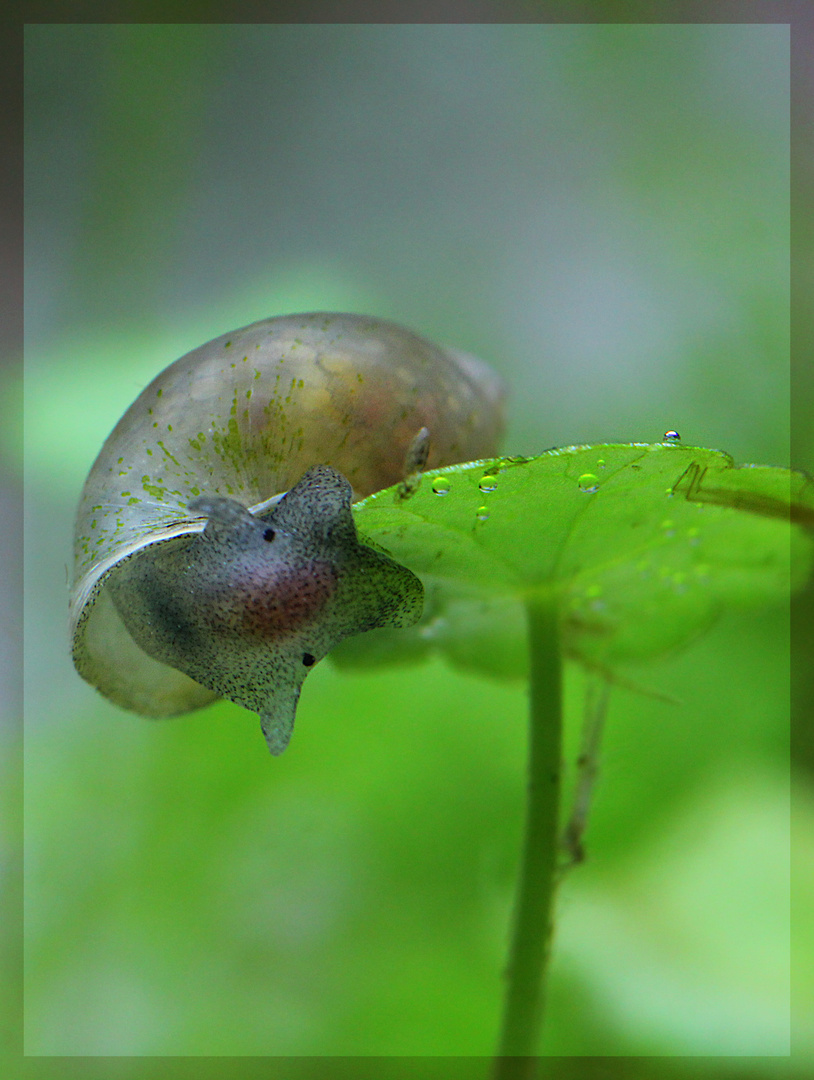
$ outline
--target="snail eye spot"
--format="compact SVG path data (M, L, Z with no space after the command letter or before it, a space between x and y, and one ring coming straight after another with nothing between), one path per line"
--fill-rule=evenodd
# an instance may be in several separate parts
M302 660L304 666L309 667L314 664L316 659L315 656L309 653L304 653Z
M268 542L274 541L275 536L275 532L273 529L269 528L264 531L263 535L263 539Z

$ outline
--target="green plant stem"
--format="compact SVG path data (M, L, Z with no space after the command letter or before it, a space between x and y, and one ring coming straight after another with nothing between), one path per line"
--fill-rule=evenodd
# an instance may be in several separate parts
M545 976L550 947L558 849L562 745L562 670L559 643L557 606L551 601L534 599L527 604L530 665L530 701L528 791L525 832L515 908L514 925L506 975L507 987L501 1033L494 1071L495 1080L514 1080L533 1076L544 1010Z

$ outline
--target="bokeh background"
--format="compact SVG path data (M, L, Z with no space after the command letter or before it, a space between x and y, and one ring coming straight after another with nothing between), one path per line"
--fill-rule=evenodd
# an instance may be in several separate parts
M503 374L513 391L506 451L525 454L579 442L656 441L672 427L689 443L725 449L739 461L789 464L789 27L753 25L332 25L28 26L26 33L26 1053L44 1055L489 1055L495 1042L522 817L526 688L453 671L441 662L350 676L322 663L305 684L294 742L281 760L269 759L255 717L227 703L169 723L149 723L106 704L72 672L65 637L72 517L85 474L108 431L141 388L169 361L217 334L269 315L316 309L366 311L482 356ZM547 1055L748 1055L750 1076L773 1076L790 1032L788 608L732 613L692 648L627 676L677 701L614 689L585 865L566 878L561 891L544 1050ZM814 1063L814 784L801 766L794 821L805 873L796 877L796 1055ZM567 671L569 756L577 745L583 676Z

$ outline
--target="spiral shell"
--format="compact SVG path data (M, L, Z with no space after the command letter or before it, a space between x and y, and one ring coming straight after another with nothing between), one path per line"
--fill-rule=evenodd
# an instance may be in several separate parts
M81 675L117 704L147 716L168 716L195 709L222 695L263 712L263 701L286 700L291 722L304 671L298 670L296 688L285 664L264 671L258 691L257 657L297 639L294 655L318 659L342 636L378 625L403 625L420 617L420 585L403 567L357 543L350 510L352 493L359 497L400 482L417 431L429 429L429 468L494 454L504 425L502 384L483 363L465 354L440 348L393 323L359 315L316 313L267 319L219 337L175 361L146 387L109 435L85 483L77 515L70 620L74 662ZM212 553L216 535L228 539L227 519L265 561L263 573L279 592L283 559L295 560L305 590L323 575L324 595L311 614L312 627L301 640L282 618L251 662L240 664L248 688L239 692L224 672L206 681L219 648L209 644L201 653L209 658L179 670L148 634L133 633L132 590L152 565L164 584L143 586L156 600L169 594L168 574L177 580L195 550ZM381 614L378 618L364 605L350 620L342 616L355 589L378 573L381 587L367 590ZM251 530L270 530L282 541L265 545ZM332 555L325 544L331 532L344 539ZM342 629L339 638L318 629L326 621ZM308 561L332 566L308 576ZM401 598L387 606L385 588L394 588ZM300 647L311 634L321 642L311 650ZM173 608L177 637L182 617ZM291 594L286 611L300 603ZM243 552L235 556L242 566L248 556Z

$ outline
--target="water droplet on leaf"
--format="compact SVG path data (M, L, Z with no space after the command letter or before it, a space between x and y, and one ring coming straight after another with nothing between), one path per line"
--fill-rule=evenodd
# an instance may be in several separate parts
M433 480L432 487L433 492L438 495L445 495L449 493L450 489L450 483L446 478L438 477Z
M578 486L581 491L587 493L591 493L596 491L599 483L598 477L591 473L583 473L578 479Z
M483 476L479 482L479 488L481 492L487 493L495 491L497 488L497 477L493 475L488 474Z
M669 430L664 433L663 437L663 441L668 442L679 442L681 437L677 431L673 430Z

